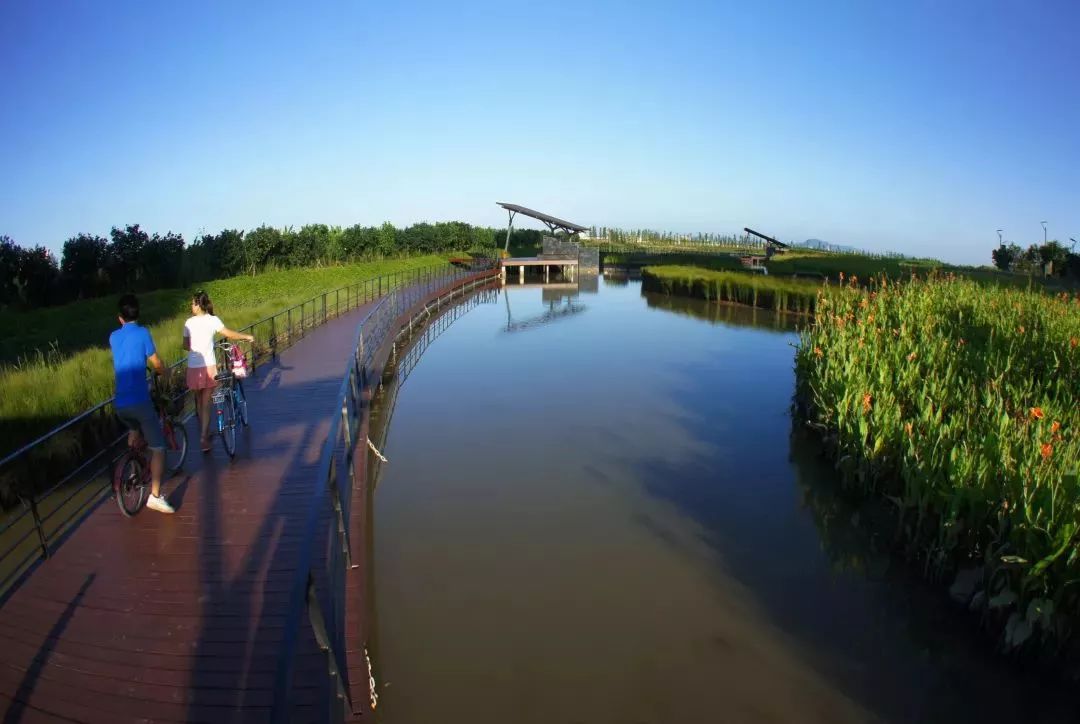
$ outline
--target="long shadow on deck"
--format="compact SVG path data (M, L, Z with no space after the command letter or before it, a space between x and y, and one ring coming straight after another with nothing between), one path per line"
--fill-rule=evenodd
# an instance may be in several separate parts
M22 681L12 696L13 701L3 720L4 724L14 724L21 721L26 708L25 702L28 698L47 663L55 643L61 636L89 588L96 578L96 574L89 574L77 593L69 603L57 621L49 631L44 642L24 676Z
M198 504L202 626L196 644L198 655L192 670L188 720L202 720L210 709L234 711L240 720L266 721L272 701L273 674L284 629L293 570L307 562L297 559L302 542L300 538L317 484L316 475L341 377L333 376L296 385L281 384L279 376L264 377L265 389L275 389L275 408L291 399L319 400L327 415L309 422L283 417L260 419L258 409L252 409L253 431L239 437L237 459L231 463L219 454L205 461ZM275 479L260 480L245 470L259 454L250 450L255 435L263 439L288 439L289 459L275 470ZM279 487L253 532L227 517L230 512L246 516L244 504L236 501L240 485L255 489L260 485L277 483ZM297 667L294 687L304 708L321 706L326 698L326 665L321 666L318 677L311 676L312 668ZM246 552L231 576L225 556L235 534L249 541ZM301 621L301 651L314 657L321 656L304 615ZM322 527L313 550L317 551L327 528ZM264 505L255 503L260 512Z

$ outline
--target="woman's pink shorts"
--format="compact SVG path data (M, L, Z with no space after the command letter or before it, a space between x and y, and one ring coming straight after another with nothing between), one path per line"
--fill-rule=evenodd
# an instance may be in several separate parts
M215 379L217 372L215 364L204 367L188 367L186 373L186 381L188 389L195 390L213 388L218 385Z

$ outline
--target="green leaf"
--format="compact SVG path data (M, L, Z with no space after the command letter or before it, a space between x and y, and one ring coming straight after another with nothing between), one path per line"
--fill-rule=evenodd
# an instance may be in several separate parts
M1016 603L1019 599L1018 595L1014 592L1010 590L1005 590L991 598L988 603L989 608L993 609L1004 608L1008 607Z

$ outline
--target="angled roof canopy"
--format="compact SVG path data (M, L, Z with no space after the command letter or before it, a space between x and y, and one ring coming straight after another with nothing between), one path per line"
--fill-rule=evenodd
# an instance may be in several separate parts
M780 248L786 249L791 247L786 244L772 237L767 236L747 227L744 227L744 231L750 234L760 238L766 242Z
M536 219L547 225L552 232L560 229L570 234L585 232L588 228L562 219L515 204L503 202L497 202L498 205L510 212L511 218L511 224L514 215L519 213L526 216Z

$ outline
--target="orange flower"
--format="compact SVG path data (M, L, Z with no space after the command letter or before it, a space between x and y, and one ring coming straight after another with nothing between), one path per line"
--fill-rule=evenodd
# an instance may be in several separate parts
M866 413L870 413L872 406L872 394L866 393L863 397L863 411Z
M868 300L864 297L860 302L859 304L860 308L865 309L868 307Z
M1054 434L1059 431L1061 427L1060 422L1056 420L1052 422L1051 433Z
M913 425L911 422L907 422L904 426L905 431L908 436L911 436L913 431Z
M1079 344L1080 346L1080 339L1079 341L1077 337L1072 337L1070 340L1070 344L1071 348L1076 348Z
M1018 330L1019 334L1023 335L1025 332L1025 327L1021 325L1021 326L1018 327Z
M874 315L872 313L868 315L867 321L869 324L873 324L875 319Z
M1044 459L1048 459L1052 455L1053 449L1051 443L1047 443L1041 446L1041 455Z
M823 356L823 352L821 348L819 347L814 347L813 353L818 357L822 357Z
M1033 407L1030 411L1031 419L1042 419L1044 416L1044 414L1040 407Z
M917 357L917 353L916 352L912 352L907 356L907 360L909 363L914 361Z

